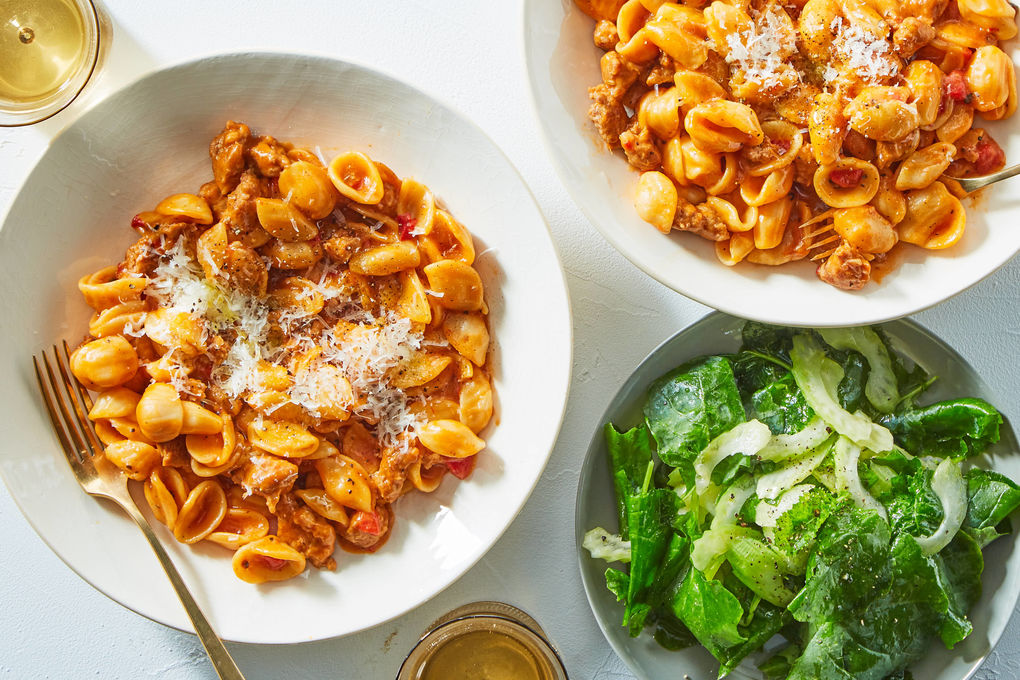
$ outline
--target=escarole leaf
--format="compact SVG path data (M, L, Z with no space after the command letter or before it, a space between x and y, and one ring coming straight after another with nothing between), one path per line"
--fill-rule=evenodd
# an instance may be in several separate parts
M845 373L839 365L827 357L816 340L809 335L801 334L794 337L791 355L793 376L808 402L817 414L832 428L858 445L880 453L893 449L893 437L887 429L874 423L862 413L851 413L843 408L837 400L837 388Z
M631 555L627 601L623 622L629 629L631 636L635 637L640 633L651 610L650 596L659 566L663 559L674 533L672 527L678 513L680 499L671 489L651 488L628 498L629 532Z
M899 400L897 379L889 352L877 333L869 327L855 327L851 328L833 328L819 329L819 333L826 343L836 349L859 352L868 362L869 369L865 387L865 395L870 403L878 410L884 413L891 413Z
M585 533L581 546L586 549L593 558L602 559L608 562L617 561L625 563L629 562L631 558L631 544L616 534L612 534L600 526Z
M820 445L828 439L832 432L831 428L820 418L814 417L804 428L794 434L779 434L772 437L766 446L758 452L757 456L763 460L781 462L797 456Z
M814 545L816 536L831 514L840 504L825 488L809 487L808 491L799 495L793 504L775 519L772 543L775 547L790 555L802 553ZM807 485L790 490L780 498L779 506L782 506L787 496L797 489Z
M800 432L814 417L814 411L808 404L803 394L797 385L791 373L786 372L784 376L753 392L750 398L750 415L768 425L775 434Z
M874 593L885 589L890 580L890 532L887 522L875 511L858 509L850 506L833 513L820 531L814 553L809 560L804 587L788 607L796 620L820 625L829 620L852 616L872 598Z
M861 448L845 437L838 437L834 447L834 461L836 484L837 490L846 493L859 508L875 510L883 519L887 519L886 508L880 503L866 490L861 482L859 474L859 460L861 452Z
M831 447L831 436L819 446L803 454L799 457L787 460L783 466L759 477L757 484L757 494L760 498L769 500L777 498L780 494L798 484L811 475L814 471L825 459Z
M881 418L880 422L892 432L898 444L915 455L945 457L970 457L984 452L990 445L999 441L999 429L1003 418L994 407L981 399L966 398L935 403L924 407L907 410Z
M800 484L791 488L778 497L775 503L763 500L757 504L754 521L759 527L775 528L778 518L792 509L804 495L816 488L813 484Z
M648 466L652 461L652 443L647 429L643 427L634 428L624 433L618 432L612 424L608 423L603 428L616 495L620 532L625 537L628 533L628 512L627 499L639 493L643 485Z
M722 678L732 672L740 663L747 656L760 648L777 634L790 620L789 613L783 608L762 602L756 609L753 618L747 625L739 627L738 631L747 638L745 642L730 649L719 659L720 663L719 677Z
M719 581L706 579L697 569L690 569L673 603L673 613L693 634L704 647L718 659L725 659L727 650L746 641L745 637L739 632L738 627L744 613L739 600Z
M939 526L930 536L915 538L924 554L929 556L937 553L949 543L957 533L962 525L967 513L967 484L962 475L959 464L950 459L945 459L939 465L933 474L931 486L932 490L939 498L942 506L943 518Z
M740 424L714 438L697 456L694 463L695 479L695 489L699 495L705 493L711 483L712 472L718 463L729 456L740 454L755 455L768 443L771 437L771 430L764 424L756 420L740 423Z
M786 558L775 549L757 538L743 536L732 539L727 549L727 559L734 575L752 591L764 600L779 607L785 607L793 600L795 593L786 586L784 576L790 572Z
M689 464L713 439L744 422L745 415L729 359L717 356L701 359L681 367L653 383L644 408L644 414L649 429L656 442L659 457L664 463L690 473L687 486L693 486L693 472Z
M972 468L966 475L968 497L966 526L973 530L981 530L995 528L1010 516L1020 505L1020 486L1008 478L996 472Z

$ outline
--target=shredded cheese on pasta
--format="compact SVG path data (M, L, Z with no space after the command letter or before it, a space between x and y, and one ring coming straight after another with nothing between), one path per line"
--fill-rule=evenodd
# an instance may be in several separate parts
M839 16L832 21L831 28L835 35L833 43L833 57L845 69L855 73L868 82L875 83L899 73L900 65L892 52L890 42L884 38L878 37L866 31L858 25L851 22L846 22ZM825 81L830 82L838 76L839 71L830 63L822 74Z
M737 67L744 71L748 81L759 83L764 89L783 85L782 77L789 69L789 56L797 51L795 38L774 7L770 6L768 10L752 17L754 22L750 30L743 33L735 32L726 36L728 52L725 58L728 63ZM798 82L801 78L800 72L795 72Z
M296 351L318 347L322 353L309 370L298 371L286 396L314 416L320 416L321 396L346 392L333 371L314 370L325 363L339 368L354 392L354 410L376 424L376 433L383 446L404 447L407 440L399 435L416 432L422 420L409 409L410 401L403 391L391 386L386 374L422 346L423 337L410 320L390 312L379 319L360 307L339 283L330 278L331 271L326 268L308 290L298 294L299 301L317 293L323 296L328 311L351 326L350 332L342 334L319 315L310 315L300 304L272 310L266 301L220 285L219 279L210 282L197 262L187 254L185 238L179 238L162 256L149 281L145 292L170 313L185 313L201 324L206 342L209 333L235 338L224 357L211 373L211 381L232 398L241 398L262 390L260 361L285 367ZM276 311L275 322L284 330L289 342L279 347L271 338L270 312ZM175 387L184 389L183 379Z

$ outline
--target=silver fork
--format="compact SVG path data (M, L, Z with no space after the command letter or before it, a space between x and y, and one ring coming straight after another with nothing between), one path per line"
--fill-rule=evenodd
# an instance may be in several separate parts
M41 355L42 370L38 356L32 356L40 391L49 413L53 426L74 476L85 491L91 495L111 500L121 507L136 523L142 531L165 571L194 627L197 634L220 678L224 680L245 680L234 661L193 598L176 568L145 517L139 510L129 493L126 476L100 454L104 449L87 415L92 406L92 400L71 375L68 367L70 363L68 345L64 342L61 349L53 346L53 358L57 368L55 372L45 351Z
M1020 173L1020 165L1015 165L991 174L982 176L961 178L945 176L957 182L966 193L971 193L991 184L1014 176Z

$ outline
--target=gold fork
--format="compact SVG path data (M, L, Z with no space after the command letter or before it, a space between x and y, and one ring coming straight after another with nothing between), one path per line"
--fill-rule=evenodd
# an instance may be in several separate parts
M176 568L148 522L131 497L127 485L127 477L99 454L104 448L87 416L92 407L92 400L71 375L68 366L70 362L68 345L64 342L61 351L55 344L52 357L57 367L56 373L45 351L41 355L42 370L38 357L32 356L40 391L49 413L53 426L74 476L85 491L91 495L111 500L121 507L139 526L163 567L216 671L222 680L245 680L234 661L193 598Z
M946 177L957 182L966 193L971 193L991 184L1014 176L1020 173L1020 165L1016 165L1002 169L997 172L986 175L975 177Z

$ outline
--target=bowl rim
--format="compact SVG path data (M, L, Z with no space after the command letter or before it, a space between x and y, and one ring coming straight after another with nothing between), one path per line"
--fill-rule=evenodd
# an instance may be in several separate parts
M554 146L552 131L545 123L538 104L539 94L533 72L537 66L532 59L532 36L528 21L531 5L539 0L522 0L520 14L522 43L528 97L533 115L537 122L544 149L559 180L573 203L594 228L611 246L634 266L651 278L672 291L712 309L740 318L746 318L772 324L806 328L841 327L845 322L815 322L784 318L770 318L751 314L752 310L738 308L729 303L730 296L721 296L717 299L710 299L695 287L673 285L664 274L652 268L631 249L623 233L615 231L603 223L585 202L579 200L566 164ZM1017 249L946 297L929 301L914 302L899 310L852 319L854 325L878 324L912 315L933 307L975 286L1002 268L1020 253L1020 244ZM574 7L573 0L559 0L565 4ZM615 155L610 149L603 149L603 153Z
M488 544L481 550L441 587L406 600L404 609L364 626L347 632L316 637L279 641L237 640L220 634L220 638L233 644L258 645L287 645L348 637L379 627L409 613L438 596L454 585L491 551L518 517L545 473L562 430L572 385L574 349L574 325L570 291L560 255L546 216L526 179L504 150L480 125L454 105L430 91L395 75L387 70L356 59L344 58L314 50L268 49L245 49L229 51L212 51L157 65L136 75L100 97L94 99L49 140L43 152L35 161L23 181L18 184L6 209L0 215L0 231L5 228L15 204L30 183L55 142L72 133L79 123L101 105L150 79L169 72L193 68L205 62L245 60L253 58L312 60L352 67L402 85L447 111L461 124L473 129L495 152L517 179L534 207L541 227L547 237L562 287L566 328L565 355L558 382L563 387L563 395L548 444L536 474L511 515ZM98 592L120 606L153 622L187 634L196 634L191 627L180 626L144 612L118 599L83 574L39 528L8 482L4 467L0 464L0 476L9 497L40 540L77 576Z
M599 455L603 439L602 427L611 422L610 415L619 408L618 402L624 392L629 389L632 378L641 368L663 352L681 336L715 324L727 318L737 321L748 321L741 317L716 310L709 312L692 323L680 329L661 342L636 364L630 374L618 387L597 422L581 465L575 498L574 517L575 552L578 570L589 609L605 639L631 672L642 680L652 680L641 668L634 665L631 660L632 654L616 642L616 637L610 633L610 623L597 614L594 598L595 593L605 589L605 584L600 582L593 583L586 572L585 564L594 560L582 545L587 518L582 516L582 501L584 489L591 486L595 457ZM939 346L954 363L960 363L981 379L970 363L951 345L918 321L908 318L889 319L889 323L900 324L922 335ZM1005 625L997 637L979 657L970 662L970 670L959 680L969 680L976 675L1001 640L1006 630ZM1016 433L1009 421L1003 417L1002 426L1016 438ZM702 649L701 645L695 645L694 649ZM644 631L641 637L648 637ZM1016 599L1020 602L1020 592Z

